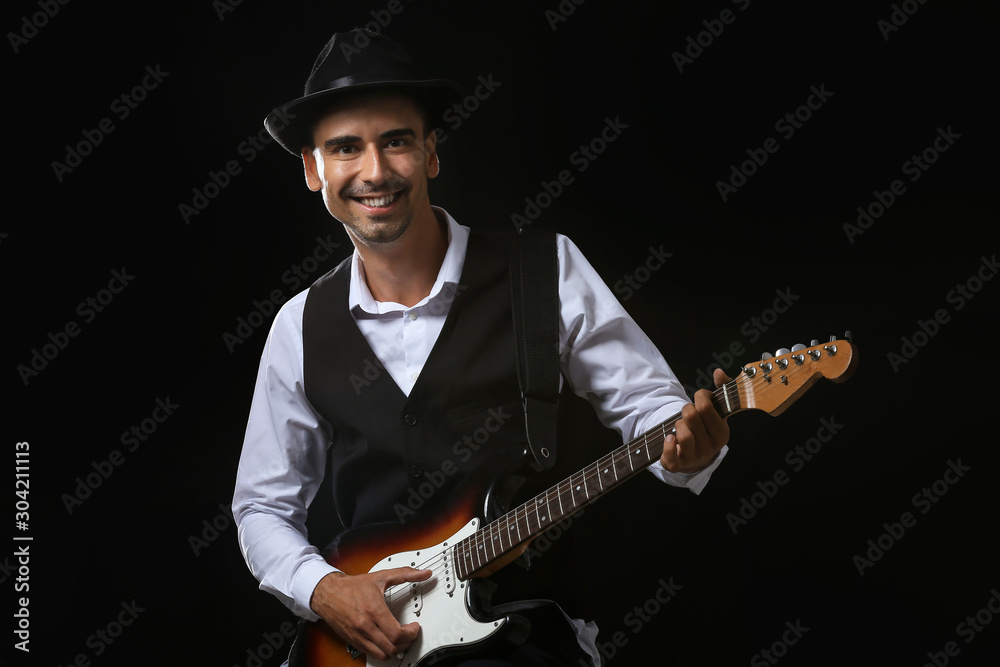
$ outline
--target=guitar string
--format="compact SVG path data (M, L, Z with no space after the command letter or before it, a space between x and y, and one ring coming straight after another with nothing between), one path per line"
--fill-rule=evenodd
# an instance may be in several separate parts
M617 470L619 462L629 459L629 473L635 473L635 468L631 461L631 453L640 444L648 450L650 435L659 429L659 437L665 437L667 431L681 418L678 414L624 445L616 449L600 460L573 474L553 487L518 507L512 512L489 524L469 538L482 544L472 546L486 547L486 536L499 539L503 548L502 530L497 530L513 520L515 524L524 520L530 535L530 525L527 520L531 513L544 504L548 510L553 502L560 504L564 499L572 507L576 506L574 488L579 489L578 478L583 484L584 492L588 500L600 494L604 490L597 490L592 497L588 483L596 479L600 482L600 476L597 470L610 464ZM722 399L729 391L738 391L749 384L754 393L759 393L772 385L762 373L749 376L741 373L738 377L716 389L712 399ZM460 544L455 550L462 552L466 551ZM799 367L790 367L794 373ZM553 512L546 511L547 518ZM536 521L541 529L541 520Z
M501 524L517 523L523 520L530 539L531 530L528 518L531 512L544 501L547 509L553 501L553 493L560 504L568 490L571 507L578 509L572 489L574 485L573 480L579 476L586 487L587 479L600 478L596 471L609 463L613 466L628 459L629 475L637 472L631 461L631 451L641 443L648 451L650 435L659 429L657 438L666 436L680 418L678 413L622 446L614 450L598 461L571 475L554 486L453 545L445 548L451 552L453 563L450 573L457 587L458 582L456 561L460 558L471 559L477 550L484 552L479 565L469 574L489 564L498 557L495 546L491 558L487 552L487 543L499 539L502 556L515 547L513 539L508 537L509 547L503 548ZM763 392L788 386L780 381L776 384L769 371L748 376L741 370L740 375L715 390L712 396L713 400L723 399L729 391L735 390L737 399L741 388L756 395ZM391 607L400 607L402 603L409 604L412 583L408 582L386 588L387 603ZM445 561L443 552L421 563L419 568L432 570L431 580ZM777 369L787 374L801 371L804 363ZM596 494L585 493L588 502L599 497L604 491L602 487ZM421 596L426 597L436 592L447 592L442 585ZM564 516L548 525L553 525L569 516L564 511ZM647 467L652 463L652 459L641 467ZM527 540L518 539L518 546ZM543 526L537 522L540 533ZM810 358L814 363L820 360ZM552 513L546 511L546 518ZM396 592L404 594L396 597Z
M548 508L554 501L558 503L565 499L571 506L576 507L574 487L579 487L575 481L578 477L583 483L588 501L604 492L602 488L591 497L587 481L600 480L600 475L595 471L609 463L617 468L618 463L632 457L631 453L639 443L648 449L650 433L660 430L660 436L665 436L668 429L680 419L678 414L629 443L611 452L608 456L572 475L555 486L523 504L510 513L493 522L462 542L472 541L469 549L463 548L461 543L455 548L459 555L465 555L472 547L485 548L487 536L500 540L500 546L503 550L502 525L511 523L511 516L515 524L523 520L530 535L530 524L527 520L531 513L543 504ZM738 399L740 388L751 391L756 395L764 394L769 388L777 389L786 386L782 382L775 383L768 373L756 373L751 377L742 372L739 376L715 390L713 399L722 399L729 391L735 391ZM802 370L802 363L777 369L788 375ZM630 473L634 473L636 469L629 460ZM540 529L542 521L536 521ZM512 548L514 539L509 539ZM492 559L487 555L487 564ZM552 512L545 512L547 517Z
M579 471L480 530L456 546L457 557L463 557L485 549L490 542L498 540L502 550L504 526L509 534L523 521L530 536L531 528L528 518L532 513L536 513L536 523L540 530L544 522L556 523L563 518L550 522L548 517L553 514L550 507L553 503L561 505L564 500L573 508L577 507L574 490L582 486L576 482L581 481L587 502L603 493L603 488L591 493L588 486L596 479L600 483L600 468L612 465L617 473L620 463L628 459L628 474L636 473L636 469L631 460L631 453L640 444L648 450L650 434L658 430L663 437L669 428L681 418L678 414L612 452L597 462ZM728 392L750 383L765 388L767 380L741 375L715 390L713 398L720 399ZM491 559L488 553L484 554L487 564L496 557L496 548ZM538 509L545 505L544 517L538 517ZM511 537L507 539L513 549L514 541ZM506 527L513 521L515 528ZM525 541L519 538L518 545Z

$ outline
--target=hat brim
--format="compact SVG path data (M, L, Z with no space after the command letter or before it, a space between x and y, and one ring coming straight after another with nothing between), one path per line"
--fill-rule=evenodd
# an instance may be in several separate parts
M461 96L461 88L456 82L444 79L410 80L367 80L352 78L340 85L300 97L276 108L265 118L264 125L271 136L288 152L298 157L304 147L312 147L312 128L319 114L328 107L339 96L352 92L380 89L392 90L409 93L418 98L426 108L432 121L440 116L449 105Z

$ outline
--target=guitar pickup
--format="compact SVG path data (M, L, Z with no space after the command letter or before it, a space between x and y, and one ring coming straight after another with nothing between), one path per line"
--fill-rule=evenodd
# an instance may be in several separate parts
M408 610L416 616L419 616L422 610L423 604L423 598L420 586L420 582L411 582L409 589L409 593Z
M442 553L443 570L442 574L444 590L451 597L455 592L455 588L456 578L454 573L453 560L453 548L447 548Z

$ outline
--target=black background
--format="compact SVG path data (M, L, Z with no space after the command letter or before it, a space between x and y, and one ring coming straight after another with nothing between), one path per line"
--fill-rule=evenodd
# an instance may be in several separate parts
M604 642L621 633L610 664L758 665L776 641L781 664L924 664L955 641L955 666L996 664L1000 619L995 617L969 641L958 625L984 608L999 583L993 474L994 323L1000 282L992 280L996 243L995 5L987 2L729 3L561 2L542 2L402 2L399 14L386 13L386 3L243 2L233 7L207 1L182 5L72 2L48 18L37 1L7 4L5 205L0 246L4 300L4 429L9 526L0 581L7 599L3 651L19 664L157 665L278 665L265 643L290 616L249 575L226 513L266 323L235 346L223 339L276 289L284 299L296 291L281 277L330 235L341 251L309 276L316 277L349 252L347 238L303 184L300 163L272 142L250 160L240 148L272 107L298 96L315 55L333 31L392 16L385 31L474 93L480 76L500 83L459 126L443 120L442 174L431 186L432 199L466 225L503 229L565 168L575 177L532 224L573 237L611 286L630 274L645 280L625 304L689 385L732 345L745 350L729 371L769 350L853 330L863 363L848 384L822 383L777 420L759 413L734 417L731 453L700 497L641 478L594 507L573 528L579 585L596 604ZM30 528L13 528L15 442L30 442ZM716 185L771 136L781 147L724 201ZM735 535L727 518L781 469L790 479ZM157 398L180 406L136 450L122 446L121 435L153 414ZM907 188L872 225L851 237L844 229L898 178ZM908 510L917 521L861 574L855 561ZM959 461L970 469L923 515L911 500ZM833 93L790 138L776 132L775 123L807 102L812 86ZM233 159L241 170L187 222L179 210ZM623 123L621 135L579 173L570 155L599 136L608 118ZM902 166L948 129L959 136L915 182ZM19 370L72 320L80 330L26 383ZM107 288L115 269L135 277L88 323L77 305ZM799 471L784 456L820 433L823 418L842 427ZM54 168L106 118L115 126L69 173ZM31 655L13 650L16 598L30 597ZM148 68L167 73L123 119L113 101L142 83ZM121 463L80 503L65 501L116 449ZM30 536L30 592L17 592L16 536ZM639 625L636 614L671 576L680 591ZM133 601L139 615L110 644L99 637ZM672 255L658 271L635 273L660 246ZM703 51L679 71L674 58L700 36ZM726 8L736 18L711 40L707 25ZM794 645L780 646L787 622L810 628ZM778 290L796 296L785 313L771 317ZM914 334L940 310L943 321L932 336ZM978 292L959 309L953 289L966 284ZM564 447L594 431L586 424L563 436ZM902 358L903 337L921 343L912 359ZM907 21L886 33L893 12Z

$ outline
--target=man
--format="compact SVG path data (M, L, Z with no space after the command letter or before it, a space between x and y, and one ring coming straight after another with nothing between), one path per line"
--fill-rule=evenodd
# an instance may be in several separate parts
M404 652L419 635L419 623L400 624L386 606L386 588L429 579L431 571L406 567L348 575L326 562L305 536L306 513L329 466L337 515L344 528L383 524L388 534L415 515L445 511L466 489L502 488L489 512L503 511L516 490L508 485L525 467L525 436L515 367L506 236L472 231L429 202L428 182L441 172L431 120L457 87L450 82L419 76L404 51L384 37L366 33L367 47L346 57L339 46L357 44L357 32L336 34L320 54L306 87L306 95L276 110L265 123L282 146L302 158L307 186L321 195L329 213L343 225L355 248L353 256L284 306L275 319L261 363L239 469L233 507L246 560L262 586L303 618L327 623L347 645L380 661ZM724 454L729 430L702 390L691 405L667 364L568 238L558 236L559 364L563 382L593 404L603 422L630 439L680 411L683 415L652 471L664 481L699 492ZM489 648L460 660L469 665L529 665L576 664L578 656L588 655L597 663L592 627L543 612L526 643ZM415 482L434 474L445 483L415 509L406 499ZM490 437L467 451L458 447L477 428Z

